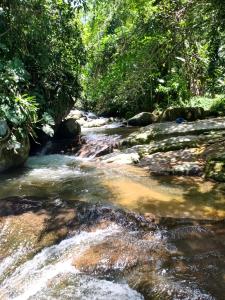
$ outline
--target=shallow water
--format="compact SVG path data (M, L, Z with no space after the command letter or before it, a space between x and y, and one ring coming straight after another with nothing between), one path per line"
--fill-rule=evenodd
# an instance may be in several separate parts
M201 224L200 220L219 220L225 217L225 195L223 186L195 178L161 177L150 177L146 171L135 166L105 164L96 159L54 154L55 155L41 155L30 157L23 168L0 176L0 199L19 196L37 199L53 207L53 211L45 208L29 209L30 201L23 202L24 212L18 212L7 210L7 214L0 213L0 299L107 299L223 299L225 282L225 235L224 224L215 226L211 223ZM171 223L168 218L150 238L136 237L133 232L117 224L113 224L93 231L78 231L71 227L71 220L75 218L76 213L64 210L64 200L76 203L77 201L123 208L146 215L155 214L159 217L170 217L178 219ZM130 274L106 276L93 274L85 274L72 265L72 260L83 255L87 249L97 246L118 234L123 236L129 247L139 247L148 253L154 240L160 243L160 249L152 256L150 265L138 264ZM87 140L92 140L113 135L116 139L127 134L126 128L113 128L95 129L86 129ZM124 248L116 250L119 257L129 261L130 253L124 258ZM107 256L101 261L106 262L111 259Z
M93 203L109 203L133 210L140 213L152 213L161 216L203 218L225 218L225 196L222 185L217 185L211 182L205 182L200 179L193 178L159 177L150 177L147 172L134 166L120 166L108 164L103 164L92 160L63 155L48 155L46 156L37 156L29 158L25 167L21 170L5 175L1 175L0 186L0 198L4 198L10 196L34 196L86 201Z

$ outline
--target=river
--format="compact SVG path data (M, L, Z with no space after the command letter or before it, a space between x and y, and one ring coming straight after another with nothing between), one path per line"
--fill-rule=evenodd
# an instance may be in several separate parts
M44 155L40 154L29 158L25 166L15 171L0 176L0 204L0 299L116 299L224 299L225 289L225 231L224 227L225 209L225 197L223 185L218 185L195 178L173 177L151 177L147 171L136 166L110 164L92 156L87 157L59 154ZM83 133L88 142L97 145L99 141L110 139L118 140L129 133L127 129L111 126L111 128L86 129ZM143 226L142 214L155 226Z

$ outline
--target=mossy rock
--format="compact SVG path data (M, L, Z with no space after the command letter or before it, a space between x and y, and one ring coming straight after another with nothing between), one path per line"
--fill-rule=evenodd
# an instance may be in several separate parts
M64 120L60 125L56 132L55 136L54 136L55 138L60 140L67 139L77 139L79 136L81 132L81 127L79 123L74 119L73 118L69 118L69 119Z
M214 156L209 158L206 164L205 171L205 177L211 179L221 182L225 182L225 153L223 154Z
M203 108L201 107L175 107L171 108L167 108L162 114L159 119L161 123L162 122L169 121L174 121L178 118L181 117L188 121L194 121L200 119L204 119L205 117L205 112Z
M12 142L12 135L10 134L4 139L0 139L0 172L3 172L9 169L13 168L18 167L24 163L27 159L29 155L30 149L30 144L28 136L24 134L23 138L20 134L16 134L16 147L13 147Z
M127 121L127 124L131 126L146 126L153 123L157 122L157 118L158 119L156 115L152 113L146 112L142 112L138 114L131 118Z

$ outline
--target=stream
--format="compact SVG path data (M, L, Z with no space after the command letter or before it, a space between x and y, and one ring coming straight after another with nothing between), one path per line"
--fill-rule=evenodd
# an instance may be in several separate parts
M91 128L82 131L91 155L44 154L46 151L30 157L24 167L0 176L0 300L67 299L125 300L130 299L225 299L225 185L204 181L200 178L151 176L147 171L136 166L105 163L93 154L100 149L96 146L103 141L117 142L134 129L120 128L116 124L95 129Z

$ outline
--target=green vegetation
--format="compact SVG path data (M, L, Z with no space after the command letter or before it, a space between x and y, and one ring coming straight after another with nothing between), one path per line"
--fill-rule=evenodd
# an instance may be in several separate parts
M83 81L87 99L86 104L89 108L101 112L128 116L141 111L151 111L156 108L163 108L189 102L190 98L207 94L212 98L217 94L223 94L225 90L225 5L223 1L215 0L117 0L111 1L89 0L88 4L89 10L84 21L84 40L87 50L88 59L83 74Z
M225 94L225 5L223 1L213 0L115 0L108 1L96 0L2 0L0 6L0 118L6 119L13 130L34 134L34 126L41 128L48 134L53 135L52 126L60 122L77 100L87 109L106 114L129 117L138 112L145 111L161 110L171 106L200 106L211 110L216 116L224 113L224 96L216 96Z
M49 134L53 134L51 127L55 122L58 124L74 104L75 100L79 97L81 89L79 78L81 71L81 67L84 63L85 59L84 49L81 38L81 33L79 28L78 11L81 6L74 6L74 1L46 0L2 0L0 4L0 117L7 120L11 129L24 133L26 132L33 133L34 126L41 126L44 131Z
M187 101L181 101L179 102L179 106L184 107L202 107L204 110L209 111L210 111L211 115L219 116L220 115L224 115L225 113L225 96L223 95L217 95L213 98L209 96L196 96L186 100ZM173 103L176 105L178 105L178 103Z

